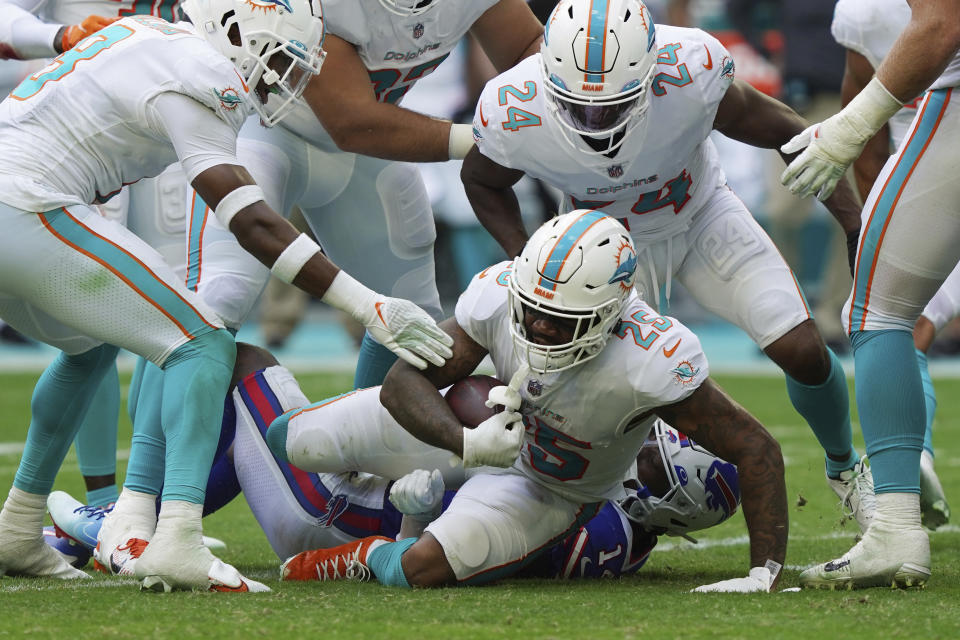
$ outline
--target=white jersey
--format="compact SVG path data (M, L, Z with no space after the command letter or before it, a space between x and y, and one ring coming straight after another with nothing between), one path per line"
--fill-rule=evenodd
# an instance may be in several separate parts
M865 57L874 69L877 69L899 35L910 19L910 7L905 0L839 0L836 6L831 29L832 35L838 44ZM893 148L898 147L916 114L916 107L922 96L903 107L888 121Z
M531 373L520 387L526 435L515 469L569 500L585 503L622 496L622 480L657 417L652 412L658 407L678 402L691 394L708 376L707 361L696 335L673 318L660 317L632 291L621 322L602 352L594 358L565 371L547 374ZM520 364L510 333L510 316L507 287L511 263L502 262L476 275L456 305L456 320L472 339L488 350L500 380L509 381Z
M106 27L22 82L0 106L0 147L6 151L0 158L0 198L7 204L27 211L47 211L64 205L102 203L126 184L157 174L179 159L167 130L149 106L154 97L167 92L182 94L213 111L231 129L238 131L249 112L246 87L231 62L217 52L188 25L173 25L149 16L133 16Z
M564 139L559 122L550 115L542 81L540 54L533 56L487 83L481 96L474 121L474 134L479 151L497 163L522 171L564 191L564 210L597 208L620 220L636 239L665 232L671 234L686 227L691 216L710 199L717 186L726 183L713 143L708 139L720 102L734 78L734 63L729 53L716 39L701 30L657 25L658 62L650 93L650 104L641 124L629 133L613 159L579 150Z
M402 17L390 12L377 0L325 0L322 5L326 31L354 45L369 74L378 101L397 104L416 81L431 73L443 62L480 16L499 0L444 0L428 11L416 16ZM305 102L301 102L299 108L285 119L282 125L308 141L329 148L333 143Z

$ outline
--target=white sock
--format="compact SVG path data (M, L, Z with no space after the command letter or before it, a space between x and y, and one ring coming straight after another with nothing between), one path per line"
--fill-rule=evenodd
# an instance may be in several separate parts
M876 495L877 501L877 507L872 525L877 525L888 528L920 528L920 511L919 494L913 493L880 493Z
M155 539L163 536L191 545L195 544L202 545L202 526L201 522L203 505L180 500L170 500L161 502L161 511L157 523Z
M132 523L139 533L142 528L144 533L152 533L156 526L156 495L134 491L124 486L116 502L112 513L115 517L121 516L128 522Z
M28 493L15 487L11 487L8 497L0 513L0 527L9 531L29 535L41 535L44 517L46 512L46 495Z

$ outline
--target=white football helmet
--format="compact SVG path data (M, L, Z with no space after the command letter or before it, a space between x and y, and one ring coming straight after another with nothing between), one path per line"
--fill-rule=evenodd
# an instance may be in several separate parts
M637 260L635 248L629 234L617 220L595 210L577 210L549 220L535 232L513 264L509 286L511 306L511 332L516 352L535 371L542 373L561 371L592 358L599 354L620 317L634 283ZM563 344L551 345L538 344L528 337L524 313L548 317L554 324L572 329L572 340Z
M689 532L705 529L721 523L736 512L741 498L736 467L711 453L658 419L644 448L657 446L668 486L663 496L656 496L648 486L643 486L620 503L630 519L638 523L647 531L689 538Z
M221 53L233 62L252 95L261 81L265 83L269 97L265 103L256 95L250 96L252 106L266 126L272 126L284 118L295 106L310 79L319 71L325 57L322 47L324 32L320 0L185 0L181 8L200 33Z
M547 22L541 52L543 82L548 112L560 125L564 138L580 151L595 154L608 154L619 148L628 133L640 123L649 105L649 91L656 67L657 53L654 24L649 9L639 0L560 0ZM596 148L585 143L580 136L607 142Z
M421 14L429 10L441 2L441 0L379 0L381 5L385 7L390 12L400 16L412 16Z

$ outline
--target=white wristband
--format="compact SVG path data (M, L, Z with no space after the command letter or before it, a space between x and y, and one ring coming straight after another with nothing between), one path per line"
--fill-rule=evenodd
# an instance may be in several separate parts
M287 283L291 283L306 263L321 250L318 244L305 234L300 234L295 240L288 245L276 260L271 268L271 272L279 279Z
M454 160L464 158L474 145L474 141L472 129L472 125L455 123L451 125L448 142L448 151L449 159Z
M344 271L340 270L321 299L325 303L333 307L346 312L359 321L365 324L364 317L364 310L368 313L374 309L374 302L377 296L374 292L357 281Z
M246 185L235 189L222 198L215 210L215 214L217 218L225 228L229 229L230 222L240 210L257 202L265 200L265 197L260 187L256 185Z
M841 112L854 116L846 120L863 141L870 139L887 121L903 107L902 103L894 96L887 89L878 78L874 77L864 88Z

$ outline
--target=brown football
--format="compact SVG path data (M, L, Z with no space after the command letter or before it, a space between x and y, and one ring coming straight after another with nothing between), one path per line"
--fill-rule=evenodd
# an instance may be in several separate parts
M482 375L471 375L453 384L447 392L445 398L453 412L464 426L473 428L503 409L499 406L496 411L485 405L490 389L496 386L500 386L504 383L490 376Z

